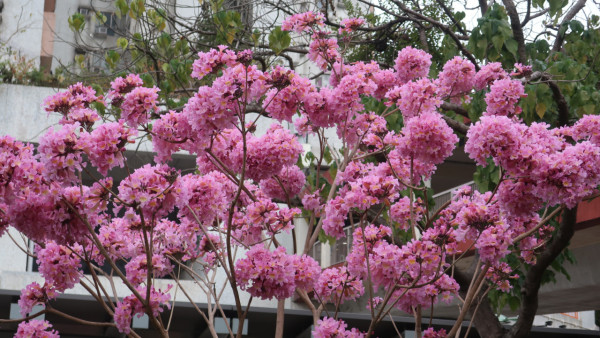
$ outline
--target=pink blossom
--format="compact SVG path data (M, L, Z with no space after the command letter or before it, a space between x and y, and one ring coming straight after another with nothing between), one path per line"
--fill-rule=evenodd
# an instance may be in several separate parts
M529 65L527 66L520 63L515 63L515 66L514 64L515 70L509 75L516 77L525 77L531 75L532 71L532 66Z
M347 300L353 300L363 295L364 291L364 287L361 281L357 278L350 275L346 267L332 267L324 270L319 278L315 287L315 292L318 296L320 300L326 303L330 302L334 304L342 303Z
M399 199L396 203L392 204L390 208L390 218L395 222L399 223L400 229L408 230L412 222L411 218L410 207L411 205L409 197L404 197ZM419 198L413 202L413 216L414 222L419 222L423 216L425 211L422 200Z
M423 78L418 80L409 82L388 92L386 96L390 101L390 103L395 103L402 112L405 120L418 115L422 112L435 112L442 102L436 95L436 87L432 81L426 78Z
M141 87L143 83L142 79L136 74L128 74L125 78L121 77L118 77L111 82L111 89L106 96L110 99L112 105L117 107L121 105L123 101L125 95L132 91L134 88Z
M339 47L336 39L332 38L314 38L311 42L309 46L309 51L307 57L318 65L321 70L326 70L329 66L338 61L340 61Z
M205 76L220 69L223 65L231 66L235 64L237 57L235 52L231 50L225 45L218 46L219 50L212 49L208 52L198 52L198 58L193 62L191 78L201 79Z
M458 142L458 138L438 113L425 112L420 114L420 116L405 121L405 125L402 131L403 135L400 140L398 146L402 154L410 158L413 158L426 163L438 164L444 161L444 159L451 155L456 143Z
M324 26L325 16L321 13L315 13L310 11L303 13L295 14L286 18L283 22L281 29L284 31L292 31L300 33L310 30L313 26Z
M29 321L25 321L20 323L16 332L15 337L20 338L58 338L60 337L57 331L52 329L52 325L48 321L44 320L31 320Z
M114 315L114 320L119 332L129 334L132 320L134 315L141 317L145 312L145 308L141 301L134 295L131 295L124 298L122 301L117 303ZM151 286L150 293L149 306L154 317L159 316L165 306L170 309L170 302L169 304L170 295L167 293L171 286L164 292L160 290L156 290ZM138 293L145 299L147 290L145 286L141 286L137 288Z
M48 284L53 286L57 291L62 292L75 286L79 281L82 275L81 270L80 256L82 253L82 247L77 244L73 246L73 250L65 246L59 245L54 242L50 241L46 243L45 248L37 248L37 261L39 265L40 274L44 277Z
M315 328L312 332L313 337L318 338L334 338L338 337L355 338L362 338L366 335L355 328L353 328L350 330L346 330L347 324L342 320L337 320L333 318L325 317L319 320Z
M396 71L396 76L401 83L405 83L414 79L425 77L428 75L431 64L431 58L432 56L424 51L408 46L399 51L395 63L394 68Z
M575 141L588 140L594 144L600 147L600 116L596 115L585 115L575 123L571 128L571 135Z
M283 167L282 169L278 174L273 177L260 181L260 187L269 197L285 201L292 198L302 190L306 181L306 177L300 168L295 165Z
M190 139L193 134L188 118L185 113L178 113L174 111L170 111L169 113L162 115L159 119L154 122L152 130L152 143L157 154L155 158L157 162L161 163L168 162L171 158L172 154L180 150L185 146L192 147Z
M155 87L150 88L142 87L136 87L127 94L125 96L120 108L121 108L121 117L132 127L136 127L149 121L149 115L150 115L158 109L157 104L159 88Z
M275 174L279 173L285 166L289 166L296 163L299 155L303 152L303 149L295 136L278 124L272 124L265 134L260 137L250 137L247 141L246 176L256 181L268 178ZM238 144L238 155L242 152L242 144Z
M484 115L504 115L509 117L520 114L522 109L517 105L521 98L523 98L527 96L524 91L524 86L520 81L508 79L495 80L490 87L490 92L486 94L485 101L487 105L487 109Z
M351 18L347 18L343 19L340 23L341 26L338 31L339 34L347 33L351 33L361 26L366 22L363 18L357 18L353 17Z
M44 165L45 175L48 179L69 182L76 180L75 170L82 170L84 165L82 157L82 152L79 144L77 132L79 128L79 124L72 124L70 125L64 125L59 131L50 130L40 138L38 150L40 157L40 162Z
M423 331L423 338L445 338L447 334L445 329L441 329L436 331L433 327L431 327Z
M20 309L20 313L22 317L26 317L32 310L35 305L41 304L45 304L48 300L56 298L56 294L54 289L45 285L42 288L37 282L33 282L22 289L20 297L18 303Z
M441 73L440 73L436 82L439 88L438 91L439 95L444 99L449 98L453 101L460 102L460 98L469 93L473 87L475 80L475 66L469 61L456 56L445 64Z
M148 267L148 262L146 253L144 253L131 259L125 266L127 280L134 285L138 285L147 281ZM168 258L162 255L153 254L152 257L152 267L151 278L159 278L167 275L174 269Z
M481 67L475 76L474 81L474 88L479 91L483 90L490 84L496 80L503 79L508 77L508 73L503 69L500 62L491 62Z
M186 218L195 223L197 218L200 222L206 225L210 225L214 222L216 217L224 218L227 212L234 194L237 188L222 172L214 171L204 175L186 175L181 178L181 192L176 202L179 209L179 214L181 218Z
M302 198L302 204L304 208L304 209L318 213L322 208L322 202L319 191L315 191L314 193L310 194L306 193Z
M125 150L125 145L134 142L134 137L138 134L136 129L125 127L123 119L118 122L111 122L103 124L89 134L82 134L79 143L79 147L83 149L90 161L98 170L102 175L106 175L109 170L117 166L123 167L125 160L123 153Z
M120 207L130 207L139 208L148 222L155 218L159 218L168 214L174 206L176 201L176 197L180 191L180 187L178 183L178 178L179 174L173 169L165 165L152 166L147 164L136 170L122 181L119 186L119 199L125 204Z
M273 118L280 121L291 121L293 115L297 112L298 106L305 98L308 93L314 90L309 80L305 78L301 77L290 71L289 75L287 75L290 84L282 88L273 88L268 91L262 105L266 112Z
M308 291L312 291L319 277L321 272L321 268L319 264L316 260L309 256L305 255L300 256L296 255L291 255L290 257L291 263L294 267L295 271L295 279L296 287Z
M296 273L294 264L291 264L290 257L285 252L285 248L280 247L271 252L262 245L256 245L249 250L246 254L246 258L242 258L236 262L235 271L241 289L246 291L252 295L264 299L270 299L274 297L278 299L284 299L290 297L293 293L295 289L295 279Z

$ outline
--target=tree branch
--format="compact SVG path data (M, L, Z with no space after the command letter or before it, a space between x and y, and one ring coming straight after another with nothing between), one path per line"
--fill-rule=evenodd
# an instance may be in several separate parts
M574 233L574 228L576 221L577 207L572 209L568 209L563 212L559 229L552 241L544 250L537 259L536 264L531 267L527 273L524 284L521 291L522 296L520 308L517 321L505 336L510 338L521 337L527 337L530 332L532 324L538 308L538 292L540 287L543 274L550 265L556 258L568 245Z
M456 132L458 132L466 135L467 132L469 128L468 126L447 116L443 114L442 115L442 116L446 123Z
M518 56L518 61L523 64L527 63L527 57L526 53L524 36L518 12L514 3L512 0L503 0L504 5L511 22L511 27L513 31L513 36L518 44L518 48L517 52Z
M564 16L562 21L558 27L560 27L565 24L572 20L579 11L585 6L586 0L578 0L573 6L565 16ZM552 55L560 50L564 41L564 34L557 34L552 50L549 54L548 59Z
M540 80L547 84L550 89L551 89L555 103L557 104L559 116L559 126L564 126L568 125L569 118L570 114L569 111L569 107L557 83L551 79L551 75L546 73L540 72L535 72L530 76L529 82Z

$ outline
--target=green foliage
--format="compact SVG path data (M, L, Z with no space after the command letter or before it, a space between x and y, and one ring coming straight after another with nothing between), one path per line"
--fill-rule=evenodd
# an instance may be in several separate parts
M75 33L83 31L83 30L85 26L85 17L83 14L77 13L72 14L68 19L69 28Z
M510 69L517 59L518 42L514 40L512 31L505 8L495 3L491 8L489 8L485 15L477 20L478 24L473 30L469 40L468 46L475 56L482 60L497 61L501 62L504 66Z
M269 42L269 46L273 51L278 56L283 50L289 46L291 42L291 38L289 32L281 30L281 26L276 26L271 32L268 37Z
M230 11L217 11L213 16L214 23L217 29L217 42L229 44L232 44L238 32L243 29L243 25L241 20L241 16L239 12L228 10Z
M487 166L484 167L478 166L475 173L473 177L474 181L481 192L491 191L494 190L500 181L500 168L495 165L491 159L488 159Z

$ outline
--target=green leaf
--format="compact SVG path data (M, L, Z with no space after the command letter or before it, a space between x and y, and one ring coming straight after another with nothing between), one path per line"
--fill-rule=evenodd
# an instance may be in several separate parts
M291 38L288 31L281 31L281 26L277 26L270 33L268 38L269 42L269 46L273 51L278 56L283 50L289 46L291 42Z
M95 12L95 16L99 23L104 24L106 23L108 18L101 12Z
M129 11L129 6L126 1L127 0L118 0L115 2L115 6L117 10L116 13L116 15L120 18L124 15Z
M326 147L323 154L323 158L327 164L331 163L332 159L331 151L330 151L329 147Z
M129 15L132 19L136 20L141 17L145 11L145 1L143 0L133 0L130 5L129 10Z
M75 62L82 68L84 68L85 64L84 66L85 55L83 54L76 54L75 57Z
M584 25L580 22L576 20L573 20L569 22L569 27L574 33L578 34L578 35L582 33L585 29Z
M546 111L547 111L547 107L545 103L541 102L538 102L535 108L536 113L539 117L541 119L543 118Z
M497 52L500 53L503 45L504 43L504 37L501 35L496 35L492 37L492 42Z
M121 56L119 53L114 50L110 50L105 53L105 60L110 69L115 69Z
M257 29L255 29L251 36L252 39L256 47L258 45L261 34Z
M517 58L518 44L514 39L510 38L505 41L505 45L508 51L516 58Z
M164 51L168 50L169 46L170 46L172 39L169 33L162 33L157 39L157 46Z
M70 17L68 19L69 28L74 32L81 32L85 26L85 16L79 13L75 13Z
M126 38L120 37L117 40L117 46L124 50L127 48L128 44L128 40Z
M336 239L333 237L326 235L324 231L322 230L321 229L318 236L319 242L324 243L329 243L327 244L332 245L335 243Z
M509 306L513 312L514 311L517 310L520 306L520 301L519 297L514 296L510 296L508 300Z

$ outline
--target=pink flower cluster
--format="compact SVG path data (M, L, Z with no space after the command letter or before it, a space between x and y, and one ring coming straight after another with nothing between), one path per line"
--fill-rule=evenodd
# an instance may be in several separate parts
M121 117L132 127L136 127L147 122L148 122L150 115L156 112L158 108L157 105L159 88L155 87L150 88L144 87L136 87L127 94L125 96L123 102L120 107L121 109Z
M136 74L130 74L125 77L118 77L111 82L111 89L106 96L109 98L112 105L119 107L122 103L125 95L132 91L134 89L143 85L142 79Z
M311 42L309 46L309 51L307 57L316 64L318 65L321 70L326 70L331 65L336 62L339 62L341 57L338 51L339 47L336 39L332 38L327 38L315 37Z
M159 119L154 122L152 130L152 142L157 154L155 158L156 162L163 163L168 162L171 158L172 154L184 148L192 148L193 146L190 140L192 133L192 129L187 117L185 114L170 111L169 113L162 115Z
M44 320L31 320L29 321L21 322L18 327L15 337L20 338L58 338L60 337L57 331L52 329L52 325L48 321Z
M571 144L565 141L561 135L548 129L548 125L541 123L533 123L530 127L503 116L485 116L469 129L465 151L481 165L486 165L486 159L491 156L496 164L502 166L511 177L527 178L531 181L532 196L541 198L551 205L563 203L570 207L574 206L578 201L592 193L600 183L600 170L598 166L600 159L600 147L588 141ZM535 205L539 203L534 200L526 204ZM509 195L505 195L502 200L506 201Z
M134 138L137 134L137 130L124 125L124 120L117 122L110 122L101 125L90 133L81 134L78 145L88 156L89 160L98 170L103 175L107 175L108 171L116 166L123 167L125 160L123 153L125 150L125 145L134 142Z
M286 208L279 208L279 206L268 199L260 199L247 205L246 210L237 212L234 216L233 223L234 235L239 241L249 246L253 245L261 241L264 230L271 236L283 231L289 232L294 227L293 218L300 213L300 209L294 208L290 209Z
M126 296L121 302L118 302L114 314L114 320L118 330L122 333L129 334L131 331L130 327L134 315L142 316L145 312L144 306L140 300L134 295ZM163 306L170 309L170 304L169 302L170 296L167 289L164 293L160 290L156 290L151 286L149 301L149 305L153 316L156 317L163 311ZM136 289L142 297L146 297L146 286L141 286Z
M83 162L81 149L78 143L78 138L77 131L80 125L74 124L69 125L64 125L59 131L50 130L40 138L38 150L40 157L40 161L43 165L45 171L45 175L48 179L53 180L70 182L76 180L75 170L81 170L85 165Z
M397 147L402 155L427 163L436 164L442 163L445 159L452 154L456 144L459 140L450 127L445 123L440 114L431 112L425 112L416 117L412 118L405 122L405 126L402 130L402 134L397 141Z
M462 97L468 100L468 96L466 96L472 89L475 82L475 78L476 74L475 67L471 62L460 57L456 56L445 64L436 81L439 96L444 99L449 99L458 103Z
M295 14L286 18L283 22L281 29L284 31L293 31L299 33L305 32L309 30L315 26L324 26L325 16L321 13L315 13L311 11L303 13Z
M279 173L273 177L260 181L260 186L263 192L269 196L269 197L283 201L290 199L300 193L306 181L306 178L302 170L296 165L283 167Z
M224 218L237 187L222 172L214 171L204 175L196 175L192 174L181 177L181 191L177 199L176 204L179 209L179 216L182 220L186 220L191 223L196 223L196 218L202 223L208 226L212 224L217 217Z
M56 294L54 289L45 284L42 288L37 282L33 282L22 289L20 297L18 303L20 309L20 313L22 317L26 317L31 311L35 305L41 304L45 304L48 300L56 298Z
M386 97L389 100L385 103L390 105L394 102L401 111L405 120L417 116L422 112L435 112L442 102L437 96L436 90L436 85L430 80L426 78L422 78L418 80L409 82L401 86L396 87L386 93Z
M502 115L511 117L520 114L522 109L517 106L520 99L527 96L524 91L524 87L521 81L508 79L495 80L490 87L490 92L486 94L485 101L487 105L487 109L484 115Z
M299 104L303 102L309 92L313 90L310 81L307 79L299 76L292 71L288 71L287 75L285 76L286 82L290 82L282 88L275 87L268 91L262 105L266 112L273 118L280 121L291 121L292 117L297 111Z
M97 102L101 100L101 97L97 97L95 90L88 86L85 86L80 82L68 87L66 91L60 92L50 96L45 99L43 105L45 109L48 113L53 112L57 112L64 116L59 123L64 124L68 124L79 121L84 123L81 125L88 126L98 120L98 116L92 111L87 110L92 102ZM85 112L78 112L82 109L86 109Z
M268 178L280 172L286 166L290 166L296 163L299 155L303 152L303 149L295 136L279 124L272 124L265 134L260 137L250 137L247 141L246 176L256 181ZM238 154L242 154L242 144L238 144ZM241 165L241 161L237 162Z
M346 267L334 267L323 270L315 286L315 296L318 300L326 303L329 302L336 304L342 303L347 300L351 300L356 299L364 294L364 287L360 279L351 275Z
M355 328L346 331L347 325L343 320L338 320L329 317L325 317L319 320L315 328L312 332L313 337L318 338L335 338L339 337L354 338L362 338L366 335Z
M176 197L180 191L180 186L178 178L179 174L176 170L165 165L152 166L147 164L136 170L122 181L119 186L119 194L120 202L125 203L120 206L129 209L140 210L147 221L165 216L173 209L176 201Z
M327 235L339 238L344 236L343 229L348 212L352 207L363 211L379 203L392 204L399 196L399 190L400 186L398 181L393 175L389 167L385 162L377 166L369 165L363 165L357 162L354 162L335 178L341 182L347 183L339 189L339 194L332 200L326 204L325 209L326 216L323 222L323 229Z
M137 286L147 281L148 268L148 261L146 253L137 256L130 260L125 266L127 280L134 285ZM168 275L173 269L173 265L169 262L168 258L163 255L154 254L152 257L152 270L151 274L152 278L159 278Z
M483 90L490 84L497 80L508 78L508 74L502 67L501 63L497 62L492 62L485 65L479 70L475 76L474 81L474 88L479 91Z
M39 265L40 274L45 278L46 282L59 292L62 292L75 286L79 281L82 275L80 269L81 267L80 258L83 248L79 245L74 245L72 249L65 246L56 244L55 242L50 241L46 243L45 248L37 248L37 261Z
M241 287L252 295L264 299L270 299L274 297L278 299L284 299L290 297L293 293L296 287L298 287L308 290L312 289L316 279L320 270L316 261L310 257L306 256L299 257L292 255L287 255L283 247L270 251L262 245L256 245L246 253L246 257L237 261L235 267L235 272Z
M218 70L224 65L231 66L235 64L237 57L235 52L231 50L226 46L220 45L218 50L212 49L208 52L198 52L198 58L192 63L192 72L191 77L198 79L201 79L207 75Z
M395 63L394 68L396 71L396 76L401 83L405 83L414 79L425 77L428 75L431 64L431 58L432 56L424 51L408 46L399 51Z
M347 18L343 19L340 23L341 26L338 31L339 34L347 33L351 33L361 26L366 22L363 18L359 18L351 17L352 18Z

